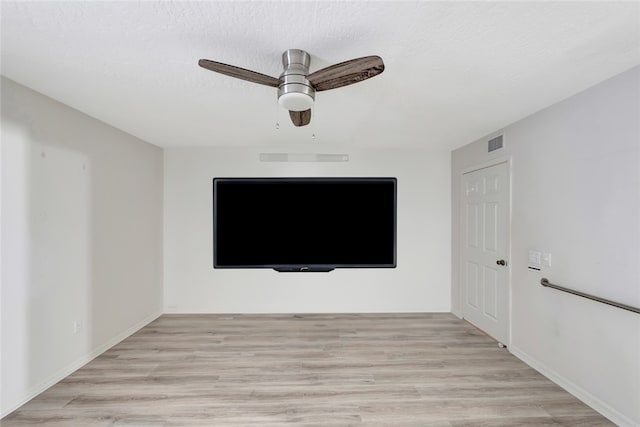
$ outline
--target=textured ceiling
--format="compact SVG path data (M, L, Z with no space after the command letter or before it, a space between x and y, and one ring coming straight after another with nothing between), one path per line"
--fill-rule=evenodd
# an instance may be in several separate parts
M281 2L76 2L2 2L2 74L7 77L158 146L258 146L322 144L361 147L414 147L455 148L500 128L640 63L640 2L335 2L313 1ZM275 89L220 75L197 67L197 60L204 57L277 77L282 71L281 53L288 48L306 49L312 56L311 71L345 60L368 55L381 55L387 67L384 73L365 82L317 94L311 126L294 129L286 111L277 106Z

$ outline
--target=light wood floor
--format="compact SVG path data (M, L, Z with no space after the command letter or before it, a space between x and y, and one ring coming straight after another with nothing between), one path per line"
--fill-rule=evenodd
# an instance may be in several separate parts
M598 414L527 366L473 327L449 314L354 315L165 315L111 349L2 420L2 427L29 425L54 426L272 426L293 425L316 426L427 426L450 427L475 426L603 426L612 424Z

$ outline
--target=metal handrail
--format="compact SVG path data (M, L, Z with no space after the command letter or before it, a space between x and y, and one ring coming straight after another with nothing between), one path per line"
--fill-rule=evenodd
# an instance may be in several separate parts
M619 308L630 311L640 314L640 308L635 307L598 297L578 291L566 288L552 283L546 278L541 278L540 284L545 287L549 287L555 289L575 295L599 302Z

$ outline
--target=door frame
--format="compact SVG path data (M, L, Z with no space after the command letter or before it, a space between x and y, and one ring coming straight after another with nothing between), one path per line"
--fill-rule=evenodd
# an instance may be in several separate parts
M507 302L508 342L502 343L508 347L511 345L512 337L512 261L512 233L513 179L513 163L511 154L499 157L464 168L460 171L459 178L458 229L458 281L459 289L458 302L462 319L466 320L464 316L464 297L466 294L466 283L463 282L463 265L464 225L463 217L464 199L465 195L464 190L464 175L473 172L484 169L504 163L508 164L507 165L509 189L508 194L509 199L507 208L508 216L508 223L507 230L508 234L506 251L508 255L508 267L506 276Z

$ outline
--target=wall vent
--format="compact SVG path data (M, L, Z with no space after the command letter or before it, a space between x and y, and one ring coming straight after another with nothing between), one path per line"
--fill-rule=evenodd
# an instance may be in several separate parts
M496 136L498 137L493 138L488 141L488 152L490 152L503 148L503 135Z

